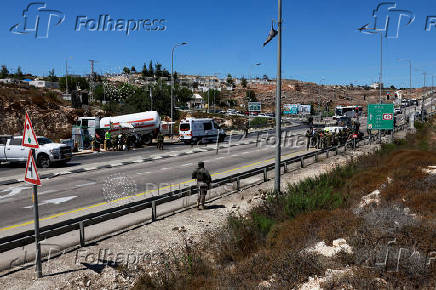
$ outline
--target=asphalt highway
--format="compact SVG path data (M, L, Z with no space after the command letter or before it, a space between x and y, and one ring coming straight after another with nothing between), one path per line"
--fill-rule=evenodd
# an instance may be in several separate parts
M237 146L221 150L217 156L214 151L210 151L183 156L160 159L145 163L137 163L116 168L106 169L101 169L84 173L72 174L42 181L43 185L38 188L40 218L42 219L41 226L46 222L61 216L66 217L83 209L96 208L109 199L113 199L112 194L119 198L128 195L138 195L134 198L143 198L158 194L157 188L160 188L160 193L171 188L192 185L191 175L198 161L204 161L214 178L223 177L227 175L265 165L273 162L274 152L274 146L262 142L257 148L255 144ZM11 186L0 186L0 236L4 236L11 229L16 229L29 225L33 218L32 195L32 188L27 184L21 183ZM306 148L289 144L283 150L283 156ZM126 155L114 155L107 157L122 160ZM304 134L305 128L292 129ZM83 162L94 160L86 157ZM124 195L118 196L123 191Z
M113 151L74 156L72 160L63 166L57 166L57 168L64 169L73 169L86 166L93 163L100 162L105 162L110 163L122 161L127 158L131 159L136 157L141 158L155 154L161 153L161 151L157 150L155 146L147 146L147 147L126 151ZM25 164L6 164L0 166L0 178L24 174ZM174 144L166 144L164 147L165 151L178 151L190 149L192 147L183 143L178 143ZM307 127L306 125L298 125L298 126L287 128L283 131L290 131L303 129ZM243 135L237 134L231 136L233 141L234 142L241 139ZM40 175L49 170L51 170L42 168L37 171ZM256 138L257 134L258 133L254 132L248 135L249 138ZM273 133L272 129L267 130L269 134ZM230 136L227 136L225 142L228 142Z

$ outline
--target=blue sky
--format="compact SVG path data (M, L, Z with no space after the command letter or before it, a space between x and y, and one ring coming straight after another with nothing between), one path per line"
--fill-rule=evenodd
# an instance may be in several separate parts
M23 22L22 12L31 1L14 0L3 3L0 20L0 64L5 64L13 70L19 65L27 72L44 75L53 67L58 75L65 72L65 59L69 57L69 69L72 73L84 74L89 72L89 59L97 59L96 72L117 72L125 65L141 68L144 62L157 61L170 68L171 47L176 43L186 41L190 44L176 49L175 69L184 73L195 74L210 74L219 73L220 78L231 72L234 76L267 75L274 78L276 74L276 40L265 48L261 47L271 27L271 20L277 16L277 0L227 0L215 1L205 0L167 1L147 0L104 1L100 0L46 1L47 8L62 11L65 15L65 21L58 26L51 26L48 39L36 39L32 33L21 35L13 34L8 30L14 25ZM283 77L308 81L319 82L323 77L328 84L369 83L378 80L379 68L379 36L358 33L357 28L372 21L372 12L381 1L365 0L294 1L283 0ZM429 72L427 83L431 83L431 74L436 73L434 49L436 42L436 27L431 31L425 31L427 16L436 15L436 0L401 0L396 2L398 8L412 11L416 18L411 25L401 25L398 39L384 39L384 79L386 84L408 87L409 79L408 63L398 61L399 57L411 59L414 65L414 86L423 86L423 71ZM166 31L136 31L127 36L122 32L106 32L74 31L78 15L96 19L103 14L107 14L113 19L165 19ZM255 63L263 63L258 68Z

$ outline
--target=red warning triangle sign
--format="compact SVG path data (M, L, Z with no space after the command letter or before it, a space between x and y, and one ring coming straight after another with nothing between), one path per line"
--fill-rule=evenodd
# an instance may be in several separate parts
M35 185L41 185L41 184L38 173L37 174L37 169L34 158L33 157L32 150L29 150L29 153L26 166L25 181L26 182Z
M36 149L39 148L39 144L38 143L37 138L34 132L31 121L26 111L26 117L22 142L22 146Z

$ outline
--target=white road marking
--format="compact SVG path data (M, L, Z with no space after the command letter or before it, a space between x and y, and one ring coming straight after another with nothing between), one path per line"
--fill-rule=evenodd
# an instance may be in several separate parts
M226 158L224 157L217 157L219 158L215 158L215 160L220 160Z
M160 170L164 171L162 170L168 170L170 168L161 168Z
M69 197L64 197L60 198L52 199L40 202L39 201L39 206L47 204L52 204L57 205L70 201L78 196L67 196ZM28 209L33 208L33 204L32 206L24 207L24 208Z
M87 168L83 168L88 171L95 170L98 168L96 167L91 167Z
M122 163L114 163L116 164L111 164L112 167L117 167L123 165Z
M8 192L9 190L9 194L2 196L0 196L0 201L1 199L5 199L11 197L12 197L19 194L24 190L30 189L32 187L26 186L18 186L16 187L15 187L3 190L2 192Z
M186 164L180 166L182 167L187 167L193 165L193 163L188 163Z
M96 183L97 182L92 182L90 183L82 184L74 186L77 188L86 187L86 186L95 185Z
M136 173L138 175L142 175L149 174L152 172L140 172Z
M58 190L49 190L42 192L38 192L38 195L43 195L53 193L58 192Z

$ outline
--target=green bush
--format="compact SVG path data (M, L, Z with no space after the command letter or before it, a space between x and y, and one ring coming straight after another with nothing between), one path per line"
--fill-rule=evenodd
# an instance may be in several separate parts
M253 127L264 127L268 125L268 119L266 118L260 117L256 117L250 122L250 126Z
M252 219L257 229L265 236L268 234L271 228L275 223L275 221L261 214L256 213L252 213Z

